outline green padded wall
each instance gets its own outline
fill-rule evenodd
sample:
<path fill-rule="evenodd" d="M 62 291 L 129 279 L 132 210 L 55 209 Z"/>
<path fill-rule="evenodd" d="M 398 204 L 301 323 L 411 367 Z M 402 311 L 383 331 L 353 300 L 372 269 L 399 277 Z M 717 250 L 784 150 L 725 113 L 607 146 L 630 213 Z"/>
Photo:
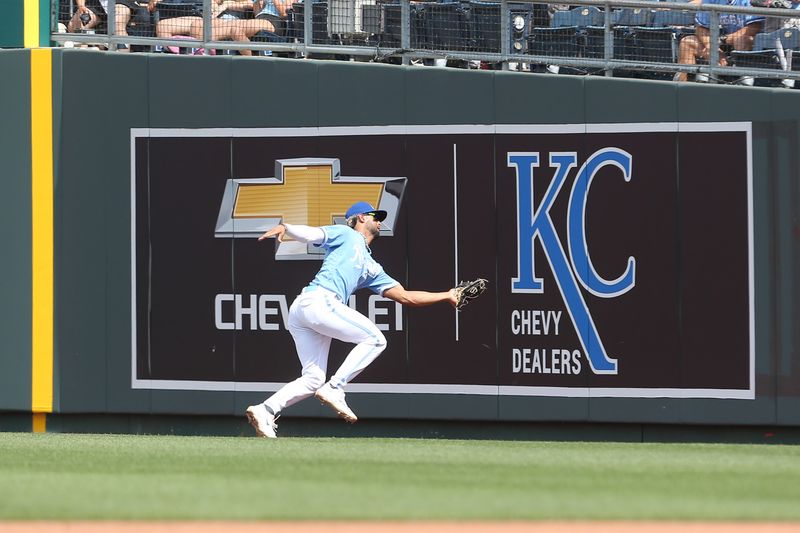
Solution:
<path fill-rule="evenodd" d="M 266 394 L 242 391 L 131 390 L 131 129 L 136 128 L 216 128 L 214 135 L 226 139 L 230 128 L 379 126 L 386 125 L 507 124 L 584 125 L 587 130 L 604 124 L 715 122 L 752 122 L 753 169 L 757 398 L 753 401 L 694 399 L 570 398 L 427 394 L 353 394 L 352 405 L 366 418 L 532 421 L 575 421 L 670 424 L 800 425 L 800 311 L 800 245 L 796 236 L 800 214 L 800 94 L 792 91 L 589 77 L 563 76 L 280 59 L 95 53 L 77 50 L 58 50 L 54 52 L 56 119 L 56 407 L 60 413 L 99 413 L 236 415 Z M 3 268 L 4 293 L 12 295 L 3 302 L 1 328 L 10 357 L 0 358 L 0 409 L 26 411 L 30 406 L 30 240 L 29 88 L 24 83 L 0 87 L 0 107 L 17 127 L 0 129 L 0 149 L 13 180 L 2 180 L 3 223 L 18 232 Z M 28 53 L 22 51 L 0 53 L 0 67 L 27 81 Z M 314 401 L 296 405 L 289 414 L 297 416 L 331 416 Z M 423 224 L 415 220 L 403 227 L 409 241 L 420 241 Z M 426 193 L 416 184 L 409 197 Z"/>
<path fill-rule="evenodd" d="M 30 51 L 0 51 L 0 70 L 18 82 L 0 84 L 0 115 L 7 126 L 0 128 L 0 159 L 3 163 L 3 176 L 0 180 L 0 222 L 7 237 L 4 241 L 5 251 L 0 267 L 0 291 L 4 296 L 0 300 L 0 337 L 3 341 L 0 357 L 0 409 L 31 410 L 31 293 L 32 289 L 31 266 L 31 194 Z"/>
<path fill-rule="evenodd" d="M 6 47 L 10 48 L 15 47 L 19 48 L 23 47 L 24 33 L 24 2 L 21 0 L 4 2 L 3 8 L 3 15 L 0 19 L 0 48 Z"/>

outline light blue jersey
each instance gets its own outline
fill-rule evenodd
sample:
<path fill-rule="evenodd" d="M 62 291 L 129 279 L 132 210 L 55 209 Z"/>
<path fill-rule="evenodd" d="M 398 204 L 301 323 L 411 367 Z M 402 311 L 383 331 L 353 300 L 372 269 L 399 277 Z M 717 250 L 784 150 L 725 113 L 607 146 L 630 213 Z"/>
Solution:
<path fill-rule="evenodd" d="M 724 34 L 730 34 L 752 23 L 763 22 L 765 18 L 763 15 L 750 15 L 727 13 L 719 13 L 719 24 Z M 751 7 L 750 0 L 702 0 L 702 4 L 729 5 L 743 7 Z M 698 11 L 695 17 L 696 24 L 708 29 L 710 22 L 710 12 Z"/>
<path fill-rule="evenodd" d="M 386 274 L 382 266 L 373 259 L 362 234 L 345 225 L 333 225 L 321 227 L 326 236 L 324 240 L 319 246 L 327 251 L 321 268 L 313 280 L 309 283 L 309 288 L 321 287 L 335 293 L 343 303 L 347 303 L 350 296 L 358 289 L 367 288 L 379 294 L 399 284 L 398 282 Z"/>

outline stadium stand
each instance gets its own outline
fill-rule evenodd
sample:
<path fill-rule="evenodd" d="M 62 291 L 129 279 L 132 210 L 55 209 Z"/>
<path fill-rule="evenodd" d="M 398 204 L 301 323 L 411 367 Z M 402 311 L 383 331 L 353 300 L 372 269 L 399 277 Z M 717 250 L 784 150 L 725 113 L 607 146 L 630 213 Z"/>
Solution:
<path fill-rule="evenodd" d="M 701 38 L 705 38 L 708 12 L 694 8 L 681 9 L 673 3 L 652 2 L 653 7 L 614 7 L 608 23 L 603 9 L 596 6 L 507 2 L 507 19 L 503 19 L 502 3 L 480 0 L 408 2 L 408 40 L 403 47 L 402 8 L 400 0 L 332 0 L 312 2 L 312 38 L 306 44 L 305 3 L 285 0 L 212 0 L 211 31 L 204 31 L 203 0 L 116 0 L 115 36 L 154 37 L 154 45 L 137 44 L 132 50 L 205 53 L 201 41 L 207 38 L 215 43 L 208 48 L 222 54 L 226 48 L 224 41 L 253 42 L 259 55 L 272 55 L 270 44 L 290 45 L 278 51 L 291 58 L 313 55 L 304 51 L 303 46 L 332 47 L 329 55 L 314 53 L 313 57 L 348 58 L 352 50 L 342 51 L 341 47 L 363 47 L 366 60 L 399 62 L 400 57 L 426 52 L 451 60 L 448 65 L 500 68 L 515 55 L 525 70 L 544 69 L 562 73 L 585 74 L 612 70 L 615 76 L 671 79 L 679 63 L 698 65 L 699 70 L 709 70 L 708 58 L 690 45 L 697 42 L 697 20 L 701 20 Z M 752 30 L 744 41 L 723 43 L 719 68 L 727 66 L 748 70 L 800 72 L 791 55 L 800 50 L 800 30 L 787 22 L 800 20 L 767 16 L 767 23 Z M 78 35 L 106 34 L 108 0 L 54 0 L 58 21 Z M 717 8 L 725 36 L 726 26 L 742 14 L 728 14 Z M 748 5 L 750 0 L 703 0 L 703 3 Z M 757 85 L 781 85 L 781 78 L 771 75 L 771 80 Z M 249 55 L 251 51 L 240 46 L 226 52 Z M 559 68 L 559 58 L 572 60 L 569 68 Z M 773 1 L 785 7 L 790 0 L 752 0 L 758 3 Z M 587 60 L 587 67 L 576 68 L 581 60 Z M 750 17 L 763 22 L 764 14 Z M 173 41 L 161 46 L 156 39 Z M 790 5 L 800 9 L 800 0 Z M 370 59 L 369 48 L 376 51 Z"/>

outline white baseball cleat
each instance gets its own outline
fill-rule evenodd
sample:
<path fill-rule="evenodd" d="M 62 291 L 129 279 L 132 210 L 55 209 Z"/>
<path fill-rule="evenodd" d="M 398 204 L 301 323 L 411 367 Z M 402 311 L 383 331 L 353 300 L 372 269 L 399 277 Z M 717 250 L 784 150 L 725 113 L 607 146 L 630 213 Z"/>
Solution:
<path fill-rule="evenodd" d="M 341 418 L 350 423 L 356 423 L 357 417 L 349 407 L 345 401 L 345 394 L 343 390 L 332 387 L 329 381 L 315 392 L 315 397 L 332 408 Z"/>
<path fill-rule="evenodd" d="M 270 438 L 277 438 L 276 429 L 277 431 L 277 425 L 275 422 L 275 416 L 270 413 L 263 404 L 258 404 L 247 408 L 246 415 L 249 422 L 254 428 L 258 436 Z"/>

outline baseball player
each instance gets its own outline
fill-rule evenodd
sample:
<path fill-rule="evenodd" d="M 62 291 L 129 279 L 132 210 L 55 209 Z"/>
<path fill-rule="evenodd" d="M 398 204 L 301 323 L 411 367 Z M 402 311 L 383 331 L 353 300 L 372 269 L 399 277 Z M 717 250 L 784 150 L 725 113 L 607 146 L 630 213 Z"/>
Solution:
<path fill-rule="evenodd" d="M 316 276 L 294 301 L 289 310 L 288 328 L 294 340 L 302 368 L 301 376 L 284 386 L 262 403 L 248 407 L 245 414 L 259 436 L 275 438 L 277 426 L 275 420 L 283 409 L 313 395 L 348 422 L 353 423 L 358 419 L 345 401 L 345 386 L 385 350 L 387 341 L 376 325 L 346 304 L 356 290 L 364 288 L 407 306 L 425 306 L 445 301 L 456 307 L 460 302 L 457 288 L 442 292 L 411 291 L 389 276 L 371 256 L 370 244 L 379 234 L 381 223 L 386 217 L 386 211 L 374 209 L 368 202 L 357 202 L 346 211 L 347 224 L 318 227 L 282 223 L 264 233 L 259 240 L 275 237 L 280 241 L 285 237 L 322 247 L 326 251 L 323 263 Z M 357 344 L 326 384 L 328 353 L 332 338 Z"/>

